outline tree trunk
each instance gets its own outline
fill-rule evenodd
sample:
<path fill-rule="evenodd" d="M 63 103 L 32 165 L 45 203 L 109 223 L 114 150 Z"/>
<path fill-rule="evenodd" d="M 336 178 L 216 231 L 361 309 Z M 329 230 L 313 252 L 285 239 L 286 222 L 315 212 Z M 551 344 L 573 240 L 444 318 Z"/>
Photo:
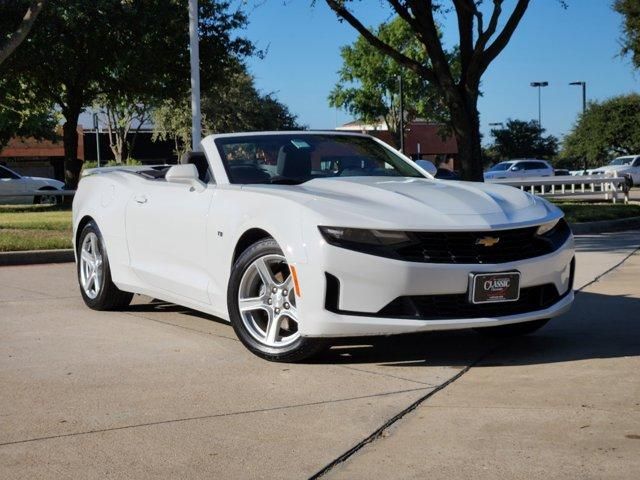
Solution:
<path fill-rule="evenodd" d="M 77 129 L 80 110 L 75 114 L 68 112 L 62 112 L 66 120 L 63 126 L 63 141 L 65 158 L 64 162 L 65 166 L 65 182 L 70 189 L 76 188 L 79 180 L 79 175 L 82 163 L 78 158 L 78 134 Z"/>
<path fill-rule="evenodd" d="M 462 92 L 458 92 L 450 103 L 449 108 L 452 115 L 452 127 L 457 142 L 458 152 L 456 168 L 460 171 L 463 180 L 480 182 L 484 181 L 483 173 L 481 140 L 479 120 L 479 114 L 477 108 L 477 97 Z"/>

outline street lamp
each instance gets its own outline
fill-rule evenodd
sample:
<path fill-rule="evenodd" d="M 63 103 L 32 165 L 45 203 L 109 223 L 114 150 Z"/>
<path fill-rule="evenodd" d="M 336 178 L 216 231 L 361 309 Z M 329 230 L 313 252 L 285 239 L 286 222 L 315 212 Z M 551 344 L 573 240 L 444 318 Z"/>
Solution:
<path fill-rule="evenodd" d="M 586 82 L 584 81 L 577 81 L 575 82 L 570 82 L 569 85 L 577 86 L 581 86 L 582 88 L 582 113 L 584 114 L 586 110 Z"/>
<path fill-rule="evenodd" d="M 398 75 L 399 100 L 399 106 L 400 116 L 399 120 L 400 140 L 400 152 L 404 154 L 404 101 L 403 84 L 403 80 L 402 75 Z"/>
<path fill-rule="evenodd" d="M 502 122 L 493 122 L 489 123 L 489 126 L 501 126 L 499 127 L 504 128 L 504 123 Z"/>
<path fill-rule="evenodd" d="M 541 121 L 541 89 L 542 87 L 546 87 L 550 84 L 546 81 L 543 81 L 539 82 L 531 82 L 530 85 L 531 87 L 538 88 L 538 124 L 540 128 L 542 128 Z"/>
<path fill-rule="evenodd" d="M 569 85 L 577 86 L 581 86 L 582 88 L 582 113 L 584 116 L 586 109 L 586 82 L 584 81 L 576 81 L 574 82 L 570 82 Z M 587 161 L 586 157 L 584 157 L 583 162 L 583 167 L 586 172 L 587 169 Z"/>
<path fill-rule="evenodd" d="M 99 132 L 99 128 L 98 113 L 94 111 L 93 116 L 93 122 L 95 131 L 96 143 L 96 153 L 97 165 L 98 169 L 101 165 L 100 144 Z"/>
<path fill-rule="evenodd" d="M 192 151 L 200 151 L 201 131 L 200 89 L 199 52 L 198 21 L 198 0 L 189 0 L 189 26 L 190 48 L 191 91 L 192 121 Z"/>

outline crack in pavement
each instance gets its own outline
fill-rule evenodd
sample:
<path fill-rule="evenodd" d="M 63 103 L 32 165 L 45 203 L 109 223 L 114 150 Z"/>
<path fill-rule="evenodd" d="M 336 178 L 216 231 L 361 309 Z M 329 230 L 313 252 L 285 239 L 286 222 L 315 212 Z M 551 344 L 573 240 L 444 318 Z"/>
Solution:
<path fill-rule="evenodd" d="M 475 360 L 456 374 L 427 393 L 402 410 L 397 414 L 388 420 L 371 434 L 338 457 L 310 477 L 309 480 L 314 480 L 322 477 L 335 467 L 347 460 L 367 445 L 374 442 L 382 436 L 385 431 L 400 420 L 406 415 L 414 410 L 422 403 L 460 378 L 474 366 L 495 351 L 495 347 L 486 351 Z"/>
<path fill-rule="evenodd" d="M 434 384 L 420 381 L 390 374 L 381 372 L 377 372 L 344 365 L 338 365 L 339 367 L 364 373 L 392 378 L 405 381 L 423 385 L 430 387 L 435 387 L 438 385 Z"/>
<path fill-rule="evenodd" d="M 398 394 L 415 392 L 424 390 L 427 388 L 413 388 L 360 396 L 343 398 L 305 403 L 239 411 L 173 419 L 108 428 L 77 432 L 26 439 L 8 442 L 0 443 L 0 447 L 54 439 L 86 435 L 122 430 L 161 425 L 217 418 L 237 416 L 241 415 L 268 412 L 320 405 L 338 403 L 394 395 Z"/>

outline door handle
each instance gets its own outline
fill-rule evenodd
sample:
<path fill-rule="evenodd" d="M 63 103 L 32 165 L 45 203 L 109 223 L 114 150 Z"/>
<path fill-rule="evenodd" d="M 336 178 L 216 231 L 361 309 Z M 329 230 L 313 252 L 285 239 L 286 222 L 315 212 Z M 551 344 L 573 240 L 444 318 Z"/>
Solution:
<path fill-rule="evenodd" d="M 146 196 L 144 195 L 138 195 L 134 196 L 134 198 L 135 201 L 140 204 L 144 204 L 147 203 L 148 200 Z"/>

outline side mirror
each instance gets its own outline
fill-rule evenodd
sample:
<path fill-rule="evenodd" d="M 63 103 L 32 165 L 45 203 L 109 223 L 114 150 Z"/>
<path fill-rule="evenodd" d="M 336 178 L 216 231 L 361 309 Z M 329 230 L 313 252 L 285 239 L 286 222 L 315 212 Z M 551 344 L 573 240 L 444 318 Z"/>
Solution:
<path fill-rule="evenodd" d="M 170 183 L 188 184 L 192 184 L 195 182 L 199 182 L 199 178 L 197 169 L 195 165 L 191 164 L 181 164 L 170 167 L 165 176 L 165 180 Z"/>
<path fill-rule="evenodd" d="M 521 170 L 521 168 L 517 166 L 514 166 L 509 169 L 512 171 L 517 171 Z"/>

